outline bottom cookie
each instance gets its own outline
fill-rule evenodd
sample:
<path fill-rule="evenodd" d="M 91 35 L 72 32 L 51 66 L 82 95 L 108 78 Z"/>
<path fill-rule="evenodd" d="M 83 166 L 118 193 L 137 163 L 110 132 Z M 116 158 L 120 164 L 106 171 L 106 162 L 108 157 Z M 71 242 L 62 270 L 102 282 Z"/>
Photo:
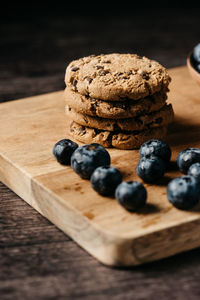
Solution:
<path fill-rule="evenodd" d="M 167 131 L 167 127 L 166 126 L 154 128 L 150 128 L 146 130 L 138 132 L 139 131 L 131 132 L 113 132 L 100 130 L 80 125 L 73 121 L 70 126 L 70 133 L 72 137 L 84 143 L 98 143 L 105 147 L 110 148 L 108 147 L 113 147 L 125 150 L 137 149 L 145 142 L 150 139 L 164 139 L 166 135 Z"/>

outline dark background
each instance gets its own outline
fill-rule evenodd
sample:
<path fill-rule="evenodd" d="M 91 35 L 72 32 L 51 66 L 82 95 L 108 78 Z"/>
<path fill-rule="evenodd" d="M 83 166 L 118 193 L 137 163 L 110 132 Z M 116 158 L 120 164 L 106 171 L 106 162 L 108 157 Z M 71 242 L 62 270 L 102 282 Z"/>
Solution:
<path fill-rule="evenodd" d="M 95 2 L 89 1 L 83 3 L 71 2 L 64 4 L 60 1 L 57 5 L 49 3 L 45 6 L 28 4 L 23 5 L 10 5 L 9 10 L 1 10 L 0 44 L 0 99 L 3 101 L 61 89 L 64 85 L 64 76 L 65 68 L 71 60 L 91 54 L 118 52 L 126 52 L 137 53 L 158 60 L 167 67 L 172 67 L 185 64 L 187 54 L 200 39 L 200 11 L 197 6 L 191 3 L 191 7 L 171 1 L 163 1 L 162 6 L 158 0 L 151 3 L 146 1 L 129 3 L 125 1 L 114 4 L 108 1 Z"/>
<path fill-rule="evenodd" d="M 0 101 L 6 101 L 62 89 L 64 88 L 64 75 L 67 64 L 73 59 L 92 54 L 119 52 L 126 52 L 137 53 L 159 61 L 168 68 L 185 64 L 187 55 L 200 40 L 200 15 L 199 6 L 191 1 L 187 5 L 177 1 L 131 2 L 131 4 L 124 1 L 114 3 L 107 1 L 95 2 L 89 1 L 80 3 L 73 1 L 64 3 L 58 2 L 43 4 L 9 4 L 8 9 L 0 9 Z M 151 264 L 130 269 L 110 269 L 100 264 L 17 196 L 2 184 L 0 184 L 0 299 L 130 299 L 200 299 L 199 279 L 200 269 L 200 250 L 198 249 L 156 262 Z"/>

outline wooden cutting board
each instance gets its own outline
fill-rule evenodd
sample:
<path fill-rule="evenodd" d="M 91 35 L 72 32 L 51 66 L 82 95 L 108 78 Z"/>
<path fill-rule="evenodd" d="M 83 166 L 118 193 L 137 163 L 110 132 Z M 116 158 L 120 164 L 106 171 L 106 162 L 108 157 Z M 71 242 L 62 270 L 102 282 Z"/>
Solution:
<path fill-rule="evenodd" d="M 166 257 L 176 253 L 200 246 L 200 205 L 192 211 L 185 212 L 175 209 L 166 199 L 166 184 L 173 178 L 181 175 L 175 168 L 175 160 L 178 152 L 187 147 L 200 147 L 200 88 L 190 77 L 185 66 L 169 70 L 172 77 L 172 82 L 170 86 L 169 100 L 173 105 L 175 113 L 175 122 L 169 128 L 168 142 L 172 148 L 172 166 L 171 171 L 167 172 L 165 178 L 157 185 L 145 184 L 148 192 L 148 205 L 137 213 L 129 213 L 121 207 L 115 199 L 99 196 L 90 186 L 90 182 L 79 178 L 70 167 L 64 167 L 57 163 L 52 155 L 52 147 L 58 140 L 68 137 L 66 129 L 66 121 L 64 111 L 63 92 L 61 91 L 0 104 L 0 180 L 39 212 L 76 241 L 81 246 L 102 263 L 112 266 L 123 266 L 136 265 Z M 136 166 L 138 162 L 138 150 L 127 151 L 110 149 L 112 165 L 120 169 L 124 176 L 124 180 L 136 180 L 141 181 L 136 174 Z"/>

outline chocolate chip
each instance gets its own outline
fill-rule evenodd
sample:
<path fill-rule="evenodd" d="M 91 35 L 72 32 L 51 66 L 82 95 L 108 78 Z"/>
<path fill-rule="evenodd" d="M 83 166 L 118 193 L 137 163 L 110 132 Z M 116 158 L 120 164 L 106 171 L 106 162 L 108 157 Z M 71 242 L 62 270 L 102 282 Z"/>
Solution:
<path fill-rule="evenodd" d="M 75 72 L 75 71 L 79 70 L 79 67 L 73 66 L 71 69 L 71 71 Z"/>
<path fill-rule="evenodd" d="M 139 124 L 139 125 L 143 125 L 143 121 L 139 118 L 141 117 L 135 117 L 135 122 Z"/>
<path fill-rule="evenodd" d="M 86 133 L 86 131 L 84 126 L 82 126 L 78 127 L 78 129 L 79 133 L 84 134 Z"/>
<path fill-rule="evenodd" d="M 97 70 L 102 69 L 103 69 L 103 66 L 98 65 L 96 66 Z"/>
<path fill-rule="evenodd" d="M 109 60 L 104 60 L 106 61 L 102 61 L 102 63 L 111 63 L 111 61 Z"/>
<path fill-rule="evenodd" d="M 126 141 L 130 139 L 132 137 L 129 135 L 125 135 L 121 137 L 122 141 Z"/>
<path fill-rule="evenodd" d="M 85 117 L 83 117 L 83 118 L 86 124 L 87 123 L 88 125 L 88 119 Z"/>
<path fill-rule="evenodd" d="M 113 134 L 114 133 L 110 132 L 107 137 L 107 141 L 112 145 L 112 142 Z"/>
<path fill-rule="evenodd" d="M 120 100 L 124 100 L 123 101 L 127 99 L 127 97 L 125 97 L 119 96 Z"/>
<path fill-rule="evenodd" d="M 94 131 L 96 135 L 101 133 L 103 131 L 96 128 L 94 128 Z"/>
<path fill-rule="evenodd" d="M 149 95 L 149 98 L 151 102 L 155 104 L 156 102 L 156 100 L 153 95 Z"/>
<path fill-rule="evenodd" d="M 91 104 L 91 110 L 95 115 L 96 113 L 96 102 L 92 103 Z"/>
<path fill-rule="evenodd" d="M 118 108 L 123 109 L 123 110 L 127 109 L 127 105 L 124 103 L 119 103 L 121 102 L 117 103 L 116 102 L 115 107 Z"/>
<path fill-rule="evenodd" d="M 114 123 L 113 128 L 115 132 L 120 130 L 120 126 L 119 128 L 118 124 Z"/>
<path fill-rule="evenodd" d="M 161 116 L 160 118 L 158 118 L 154 121 L 158 124 L 160 124 L 162 121 L 163 120 Z"/>
<path fill-rule="evenodd" d="M 89 77 L 86 77 L 85 80 L 89 85 L 91 83 L 93 79 Z"/>
<path fill-rule="evenodd" d="M 99 74 L 100 76 L 104 76 L 110 72 L 107 70 L 103 70 L 99 72 Z"/>
<path fill-rule="evenodd" d="M 149 75 L 145 73 L 143 74 L 142 75 L 142 76 L 145 80 L 149 80 Z"/>

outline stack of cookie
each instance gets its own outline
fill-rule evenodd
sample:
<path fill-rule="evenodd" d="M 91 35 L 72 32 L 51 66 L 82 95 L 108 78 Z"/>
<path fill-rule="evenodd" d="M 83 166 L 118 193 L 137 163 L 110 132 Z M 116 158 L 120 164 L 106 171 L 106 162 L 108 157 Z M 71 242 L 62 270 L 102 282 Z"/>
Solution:
<path fill-rule="evenodd" d="M 66 105 L 66 114 L 72 121 L 70 125 L 70 133 L 72 137 L 84 143 L 96 142 L 106 147 L 114 147 L 122 149 L 134 149 L 139 148 L 141 144 L 148 140 L 153 138 L 160 139 L 164 139 L 167 131 L 167 126 L 173 119 L 173 110 L 171 104 L 166 104 L 169 81 L 170 83 L 170 78 L 165 68 L 155 61 L 133 54 L 110 54 L 85 57 L 71 62 L 67 67 L 65 78 L 66 88 L 64 94 Z"/>

